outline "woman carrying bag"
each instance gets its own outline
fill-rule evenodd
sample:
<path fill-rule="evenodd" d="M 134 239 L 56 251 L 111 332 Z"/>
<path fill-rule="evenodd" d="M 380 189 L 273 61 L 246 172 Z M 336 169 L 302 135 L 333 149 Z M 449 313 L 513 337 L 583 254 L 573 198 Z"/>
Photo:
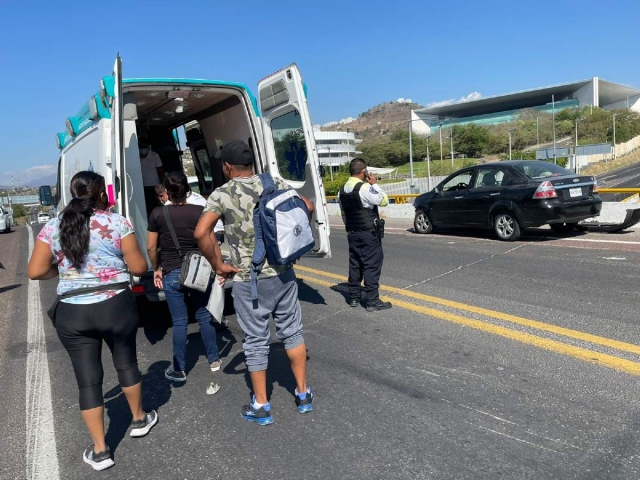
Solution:
<path fill-rule="evenodd" d="M 46 280 L 59 276 L 58 299 L 49 311 L 59 338 L 69 353 L 79 388 L 79 404 L 83 418 L 94 442 L 84 451 L 83 460 L 96 470 L 103 470 L 115 465 L 105 441 L 104 420 L 104 403 L 102 390 L 103 370 L 101 355 L 103 341 L 109 347 L 122 389 L 128 402 L 133 417 L 131 437 L 145 436 L 158 421 L 157 412 L 144 413 L 142 406 L 141 377 L 137 362 L 136 339 L 139 320 L 136 300 L 129 287 L 130 274 L 141 275 L 147 270 L 147 263 L 140 250 L 132 227 L 128 220 L 120 215 L 109 212 L 104 177 L 93 172 L 81 171 L 71 179 L 70 192 L 73 197 L 60 216 L 49 221 L 38 235 L 28 268 L 28 277 L 33 280 Z"/>
<path fill-rule="evenodd" d="M 185 287 L 181 281 L 181 272 L 183 275 L 183 259 L 198 251 L 198 246 L 194 236 L 195 229 L 203 210 L 202 206 L 187 203 L 187 196 L 190 190 L 187 178 L 182 172 L 171 172 L 165 176 L 164 183 L 171 204 L 155 208 L 150 215 L 148 226 L 147 249 L 154 271 L 154 285 L 163 289 L 171 313 L 173 324 L 173 365 L 164 374 L 169 381 L 186 382 L 186 350 L 188 323 L 188 299 L 191 299 L 205 348 L 209 367 L 212 372 L 220 371 L 222 363 L 219 356 L 216 333 L 211 314 L 207 309 L 211 289 L 210 280 L 207 274 L 205 291 Z M 158 246 L 161 250 L 161 258 L 158 260 Z"/>

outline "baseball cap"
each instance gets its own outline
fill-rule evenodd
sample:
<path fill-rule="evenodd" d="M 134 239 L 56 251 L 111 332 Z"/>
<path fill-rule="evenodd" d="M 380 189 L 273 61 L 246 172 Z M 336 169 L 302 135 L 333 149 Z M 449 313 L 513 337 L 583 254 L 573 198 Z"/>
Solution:
<path fill-rule="evenodd" d="M 223 146 L 221 157 L 222 162 L 225 162 L 234 165 L 251 165 L 254 161 L 254 156 L 252 151 L 248 145 L 244 142 L 239 140 L 231 140 Z"/>

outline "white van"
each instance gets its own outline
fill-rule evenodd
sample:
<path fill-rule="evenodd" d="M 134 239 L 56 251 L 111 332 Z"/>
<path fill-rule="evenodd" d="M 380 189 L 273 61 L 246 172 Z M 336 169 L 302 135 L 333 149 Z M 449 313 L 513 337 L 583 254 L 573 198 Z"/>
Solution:
<path fill-rule="evenodd" d="M 247 86 L 239 83 L 209 80 L 154 78 L 122 79 L 122 60 L 117 56 L 112 76 L 102 77 L 99 92 L 92 96 L 79 112 L 66 120 L 67 132 L 56 135 L 59 147 L 58 176 L 55 197 L 48 186 L 40 187 L 40 197 L 42 205 L 55 205 L 60 212 L 70 200 L 69 182 L 77 171 L 92 170 L 104 176 L 107 183 L 107 193 L 115 211 L 127 217 L 133 223 L 142 252 L 146 251 L 147 220 L 137 137 L 145 135 L 151 143 L 151 149 L 160 156 L 165 173 L 183 169 L 178 129 L 185 126 L 186 145 L 192 156 L 201 194 L 206 196 L 225 182 L 219 161 L 214 158 L 222 145 L 232 139 L 240 139 L 248 143 L 255 153 L 257 173 L 267 171 L 273 176 L 281 178 L 314 203 L 313 224 L 316 243 L 312 255 L 328 258 L 331 254 L 329 238 L 330 233 L 324 188 L 306 97 L 306 90 L 297 66 L 293 64 L 258 82 L 259 99 L 253 96 Z M 164 297 L 154 288 L 151 273 L 134 281 L 134 291 L 139 294 L 145 293 L 152 301 Z"/>

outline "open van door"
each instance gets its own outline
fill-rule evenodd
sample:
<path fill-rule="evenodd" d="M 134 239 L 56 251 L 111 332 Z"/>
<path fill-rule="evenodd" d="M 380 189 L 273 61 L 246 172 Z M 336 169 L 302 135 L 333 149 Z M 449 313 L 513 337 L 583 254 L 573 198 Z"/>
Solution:
<path fill-rule="evenodd" d="M 122 62 L 121 57 L 117 54 L 113 70 L 112 78 L 113 86 L 107 86 L 107 94 L 111 96 L 111 158 L 110 158 L 113 177 L 113 183 L 116 191 L 114 200 L 117 200 L 117 209 L 119 214 L 128 217 L 128 210 L 129 186 L 126 180 L 126 171 L 124 149 L 124 132 L 123 109 L 122 80 Z M 105 78 L 103 82 L 111 81 L 111 79 Z"/>
<path fill-rule="evenodd" d="M 267 153 L 268 172 L 275 178 L 281 178 L 314 204 L 313 223 L 315 246 L 311 253 L 316 256 L 331 257 L 331 252 L 329 238 L 330 232 L 326 202 L 313 130 L 301 76 L 297 64 L 293 64 L 260 81 L 258 85 L 260 109 L 262 118 L 264 141 Z"/>

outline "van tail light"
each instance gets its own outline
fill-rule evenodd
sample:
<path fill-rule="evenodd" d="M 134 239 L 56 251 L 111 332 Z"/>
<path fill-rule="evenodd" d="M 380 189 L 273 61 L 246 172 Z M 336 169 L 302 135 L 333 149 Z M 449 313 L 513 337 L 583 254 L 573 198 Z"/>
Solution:
<path fill-rule="evenodd" d="M 553 185 L 550 181 L 543 181 L 538 187 L 535 192 L 533 196 L 534 199 L 540 199 L 557 198 L 557 193 Z"/>
<path fill-rule="evenodd" d="M 145 293 L 145 289 L 143 285 L 133 285 L 131 289 L 134 294 L 143 294 Z"/>
<path fill-rule="evenodd" d="M 598 193 L 598 184 L 597 179 L 594 178 L 592 193 Z"/>

